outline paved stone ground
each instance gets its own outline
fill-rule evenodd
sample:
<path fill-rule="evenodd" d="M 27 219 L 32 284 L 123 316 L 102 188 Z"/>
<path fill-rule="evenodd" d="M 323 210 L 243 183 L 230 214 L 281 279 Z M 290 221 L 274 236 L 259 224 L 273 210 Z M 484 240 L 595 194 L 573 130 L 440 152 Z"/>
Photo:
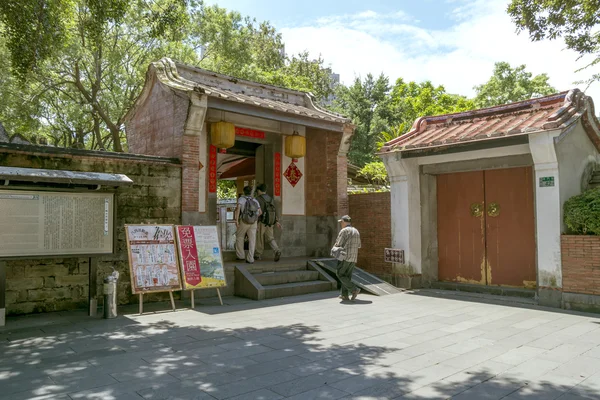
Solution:
<path fill-rule="evenodd" d="M 432 291 L 383 297 L 362 296 L 356 304 L 342 303 L 331 293 L 258 302 L 228 297 L 226 306 L 205 304 L 197 309 L 122 316 L 113 320 L 91 319 L 80 313 L 58 313 L 9 319 L 7 327 L 0 329 L 0 399 L 309 399 L 563 399 L 600 399 L 600 319 L 594 315 L 570 313 L 530 306 L 485 303 L 477 299 L 455 296 L 435 297 Z M 162 303 L 145 308 L 167 307 Z M 134 312 L 135 307 L 123 311 Z"/>

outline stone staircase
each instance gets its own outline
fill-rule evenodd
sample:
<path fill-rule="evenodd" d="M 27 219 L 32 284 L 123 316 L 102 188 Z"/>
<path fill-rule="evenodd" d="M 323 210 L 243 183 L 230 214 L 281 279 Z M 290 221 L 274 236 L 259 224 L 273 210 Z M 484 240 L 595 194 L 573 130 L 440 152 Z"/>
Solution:
<path fill-rule="evenodd" d="M 235 265 L 235 295 L 252 299 L 259 300 L 329 291 L 337 289 L 337 282 L 326 273 L 322 268 L 310 261 L 282 261 L 278 263 L 257 262 L 252 265 L 239 263 Z"/>

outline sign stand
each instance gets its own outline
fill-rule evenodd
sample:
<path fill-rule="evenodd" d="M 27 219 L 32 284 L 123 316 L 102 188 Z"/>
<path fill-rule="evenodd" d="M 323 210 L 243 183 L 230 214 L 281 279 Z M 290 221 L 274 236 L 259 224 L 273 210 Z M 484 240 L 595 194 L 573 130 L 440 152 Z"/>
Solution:
<path fill-rule="evenodd" d="M 194 296 L 195 290 L 192 290 L 190 291 L 191 295 L 191 308 L 194 309 L 195 307 L 195 298 Z M 221 293 L 219 288 L 216 288 L 221 307 L 222 306 L 224 305 L 222 299 Z"/>
<path fill-rule="evenodd" d="M 172 291 L 169 291 L 170 301 L 171 299 L 172 310 L 175 311 L 176 311 L 176 308 L 174 300 L 173 293 Z"/>
<path fill-rule="evenodd" d="M 223 303 L 221 295 L 220 290 L 219 288 L 215 289 L 217 290 L 217 292 L 221 306 L 223 306 Z"/>
<path fill-rule="evenodd" d="M 139 293 L 139 314 L 142 315 L 143 313 L 143 293 Z M 172 308 L 173 311 L 176 311 L 175 300 L 174 302 L 173 292 L 169 290 L 169 294 Z M 192 305 L 193 303 L 193 291 L 192 293 Z"/>

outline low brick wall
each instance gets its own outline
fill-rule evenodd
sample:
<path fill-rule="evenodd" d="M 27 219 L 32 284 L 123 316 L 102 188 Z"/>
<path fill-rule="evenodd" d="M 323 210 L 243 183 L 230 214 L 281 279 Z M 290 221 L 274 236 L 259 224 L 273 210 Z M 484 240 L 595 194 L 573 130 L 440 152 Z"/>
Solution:
<path fill-rule="evenodd" d="M 384 262 L 384 249 L 391 246 L 392 241 L 391 226 L 391 198 L 389 192 L 379 192 L 381 193 L 349 194 L 349 214 L 352 218 L 353 224 L 359 231 L 361 235 L 361 242 L 362 246 L 359 252 L 359 256 L 357 265 L 368 272 L 387 280 L 391 280 L 393 275 L 392 264 Z"/>
<path fill-rule="evenodd" d="M 5 166 L 124 174 L 133 180 L 134 185 L 117 189 L 115 198 L 117 219 L 115 234 L 117 238 L 115 255 L 98 257 L 98 292 L 100 305 L 102 296 L 102 279 L 111 273 L 113 267 L 120 272 L 118 299 L 120 304 L 138 301 L 131 293 L 131 289 L 124 224 L 156 223 L 179 224 L 181 220 L 181 168 L 177 160 L 121 154 L 31 146 L 0 145 L 0 165 Z M 8 261 L 6 268 L 6 307 L 8 315 L 87 308 L 89 273 L 88 258 L 70 258 L 56 258 L 28 259 Z M 169 298 L 165 293 L 148 296 L 148 301 Z"/>
<path fill-rule="evenodd" d="M 562 268 L 563 292 L 567 292 L 585 294 L 600 295 L 600 236 L 566 235 L 561 236 L 562 258 Z"/>

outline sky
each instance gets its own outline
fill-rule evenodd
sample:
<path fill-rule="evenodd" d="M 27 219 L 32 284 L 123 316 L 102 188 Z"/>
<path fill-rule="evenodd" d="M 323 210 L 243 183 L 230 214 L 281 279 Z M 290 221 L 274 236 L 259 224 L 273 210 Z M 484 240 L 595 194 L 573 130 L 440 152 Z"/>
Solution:
<path fill-rule="evenodd" d="M 348 85 L 357 77 L 363 77 L 370 73 L 387 75 L 392 83 L 400 77 L 407 81 L 432 81 L 435 85 L 443 84 L 448 92 L 472 97 L 475 93 L 473 87 L 487 81 L 492 74 L 494 62 L 507 61 L 514 67 L 524 63 L 532 74 L 548 73 L 552 86 L 561 91 L 577 87 L 584 91 L 586 85 L 573 82 L 587 79 L 593 73 L 592 69 L 576 73 L 577 69 L 585 66 L 586 59 L 578 60 L 578 54 L 567 49 L 562 40 L 531 42 L 526 31 L 518 33 L 506 11 L 509 0 L 319 0 L 208 0 L 208 4 L 215 4 L 261 20 L 268 20 L 282 34 L 288 56 L 306 50 L 314 57 L 321 55 L 327 66 L 340 75 L 341 82 Z M 595 83 L 585 92 L 594 98 L 596 104 L 600 104 L 600 83 Z"/>

